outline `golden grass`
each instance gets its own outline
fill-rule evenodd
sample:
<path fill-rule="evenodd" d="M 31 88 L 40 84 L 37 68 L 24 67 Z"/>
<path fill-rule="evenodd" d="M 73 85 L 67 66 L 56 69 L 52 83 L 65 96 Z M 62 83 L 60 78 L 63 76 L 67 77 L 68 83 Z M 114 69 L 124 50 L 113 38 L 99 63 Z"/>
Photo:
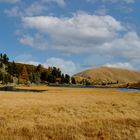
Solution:
<path fill-rule="evenodd" d="M 32 93 L 0 92 L 0 140 L 140 140 L 140 93 L 124 93 L 110 89 L 78 89 L 56 88 L 41 87 L 27 87 L 30 88 L 45 89 L 49 91 L 41 93 Z"/>

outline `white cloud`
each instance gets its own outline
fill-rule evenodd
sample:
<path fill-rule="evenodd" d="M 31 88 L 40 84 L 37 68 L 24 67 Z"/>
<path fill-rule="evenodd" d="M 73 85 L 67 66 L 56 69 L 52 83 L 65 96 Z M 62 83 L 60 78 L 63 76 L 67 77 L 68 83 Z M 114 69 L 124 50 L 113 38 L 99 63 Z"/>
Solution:
<path fill-rule="evenodd" d="M 45 34 L 49 35 L 51 42 L 51 46 L 55 49 L 68 53 L 83 53 L 88 52 L 88 53 L 94 50 L 95 51 L 104 43 L 109 41 L 116 37 L 119 34 L 116 32 L 120 32 L 124 30 L 124 29 L 119 21 L 115 20 L 113 17 L 109 16 L 100 16 L 85 14 L 75 14 L 73 17 L 69 18 L 61 18 L 49 16 L 28 17 L 23 18 L 22 20 L 25 28 L 30 29 L 35 29 L 45 35 Z"/>
<path fill-rule="evenodd" d="M 98 30 L 101 30 L 106 31 L 107 35 L 110 34 L 112 35 L 112 32 L 115 31 L 119 31 L 123 29 L 123 28 L 121 25 L 121 23 L 112 17 L 107 15 L 105 16 L 101 16 L 91 15 L 84 13 L 82 14 L 76 14 L 72 17 L 68 18 L 69 17 L 61 18 L 49 16 L 45 16 L 31 17 L 24 17 L 23 20 L 24 25 L 30 28 L 35 28 L 39 30 L 47 32 L 52 31 L 54 32 L 52 28 L 58 26 L 61 28 L 62 29 L 58 29 L 57 29 L 56 33 L 57 32 L 61 33 L 60 32 L 60 30 L 62 30 L 61 32 L 64 32 L 64 34 L 67 26 L 68 30 L 67 28 L 68 31 L 72 31 L 75 29 L 78 30 L 80 27 L 80 31 L 84 26 L 87 30 L 87 27 L 92 30 L 95 31 L 95 27 L 97 31 Z M 94 35 L 94 32 L 91 32 L 93 34 L 90 34 L 88 31 L 87 34 L 87 35 Z M 85 32 L 81 32 L 84 34 L 87 33 Z M 64 28 L 63 31 L 62 28 L 63 28 Z M 68 32 L 70 33 L 72 32 Z"/>
<path fill-rule="evenodd" d="M 134 69 L 132 65 L 130 63 L 126 62 L 127 63 L 123 63 L 119 62 L 121 63 L 111 64 L 106 64 L 105 66 L 109 67 L 118 68 L 131 69 L 133 70 Z"/>
<path fill-rule="evenodd" d="M 61 18 L 50 16 L 23 17 L 22 21 L 24 26 L 24 29 L 28 30 L 30 29 L 34 29 L 41 34 L 41 37 L 25 36 L 22 37 L 21 41 L 22 43 L 36 48 L 43 49 L 48 49 L 48 45 L 50 50 L 51 49 L 57 50 L 64 53 L 71 54 L 80 54 L 84 53 L 100 55 L 105 55 L 114 57 L 119 58 L 127 59 L 127 60 L 135 62 L 140 63 L 140 38 L 138 34 L 134 31 L 128 29 L 122 25 L 120 21 L 117 20 L 111 16 L 106 15 L 104 16 L 90 15 L 86 13 L 78 13 L 76 14 L 75 14 L 71 17 L 61 17 Z"/>
<path fill-rule="evenodd" d="M 54 57 L 47 59 L 45 63 L 42 64 L 46 67 L 52 66 L 50 67 L 56 66 L 54 67 L 60 68 L 63 73 L 72 75 L 73 74 L 77 72 L 78 68 L 78 67 L 74 62 L 67 60 L 66 60 L 59 58 Z"/>
<path fill-rule="evenodd" d="M 105 47 L 109 48 L 108 52 L 111 53 L 114 57 L 118 57 L 122 58 L 122 57 L 126 59 L 129 59 L 129 61 L 133 61 L 134 63 L 134 61 L 140 63 L 140 38 L 136 32 L 127 32 L 124 36 L 120 38 L 116 38 L 116 39 L 105 44 L 104 43 L 104 47 Z"/>

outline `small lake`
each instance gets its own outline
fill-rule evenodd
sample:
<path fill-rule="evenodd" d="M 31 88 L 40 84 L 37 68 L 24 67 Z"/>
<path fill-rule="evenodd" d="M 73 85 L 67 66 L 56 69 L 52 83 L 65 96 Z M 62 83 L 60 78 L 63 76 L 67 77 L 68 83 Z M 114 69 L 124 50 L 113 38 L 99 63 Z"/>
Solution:
<path fill-rule="evenodd" d="M 115 88 L 118 90 L 126 92 L 140 92 L 140 89 L 136 89 L 126 88 Z"/>
<path fill-rule="evenodd" d="M 140 89 L 136 89 L 124 88 L 114 88 L 110 86 L 85 86 L 75 85 L 77 86 L 73 85 L 68 86 L 70 85 L 57 85 L 59 86 L 55 85 L 57 86 L 49 86 L 52 87 L 57 87 L 70 88 L 88 88 L 86 89 L 91 88 L 96 88 L 109 89 L 115 89 L 120 91 L 129 92 L 140 92 Z"/>
<path fill-rule="evenodd" d="M 57 87 L 70 88 L 112 88 L 109 86 L 91 86 L 77 85 L 52 85 L 49 87 Z"/>
<path fill-rule="evenodd" d="M 72 86 L 66 85 L 61 85 L 57 86 L 49 86 L 51 87 L 55 87 L 70 88 L 88 88 L 86 89 L 91 88 L 96 88 L 109 89 L 113 89 L 126 92 L 140 92 L 140 89 L 136 89 L 124 88 L 114 88 L 107 86 L 74 86 L 70 85 Z M 6 86 L 4 87 L 0 87 L 0 91 L 4 91 L 17 92 L 35 92 L 38 93 L 36 92 L 40 93 L 48 90 L 44 90 L 30 89 L 21 89 L 10 86 Z"/>
<path fill-rule="evenodd" d="M 43 90 L 29 89 L 20 89 L 10 86 L 6 86 L 4 87 L 0 87 L 0 91 L 4 91 L 17 92 L 43 92 L 47 90 Z"/>

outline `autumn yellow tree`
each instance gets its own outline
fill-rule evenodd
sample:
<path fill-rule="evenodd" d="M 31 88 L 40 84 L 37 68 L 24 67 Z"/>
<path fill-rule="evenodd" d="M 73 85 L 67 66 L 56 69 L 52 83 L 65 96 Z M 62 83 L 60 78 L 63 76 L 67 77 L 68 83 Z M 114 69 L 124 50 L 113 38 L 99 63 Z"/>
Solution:
<path fill-rule="evenodd" d="M 29 77 L 26 66 L 25 67 L 24 65 L 21 73 L 19 77 L 19 84 L 28 84 L 29 80 Z"/>

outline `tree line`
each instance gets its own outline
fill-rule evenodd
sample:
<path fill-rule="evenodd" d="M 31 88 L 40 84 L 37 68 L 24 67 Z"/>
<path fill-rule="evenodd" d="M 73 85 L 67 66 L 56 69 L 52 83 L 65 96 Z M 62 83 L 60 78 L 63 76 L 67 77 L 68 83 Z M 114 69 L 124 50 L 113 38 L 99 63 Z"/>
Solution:
<path fill-rule="evenodd" d="M 13 62 L 10 62 L 8 57 L 6 54 L 2 54 L 1 52 L 0 57 L 0 83 L 3 84 L 13 83 L 20 84 L 29 84 L 33 83 L 38 84 L 48 84 L 52 83 L 59 84 L 68 84 L 72 83 L 74 84 L 76 83 L 74 78 L 72 78 L 67 74 L 63 74 L 59 68 L 53 67 L 45 68 L 40 64 L 37 66 L 30 65 L 26 64 L 21 64 Z"/>

